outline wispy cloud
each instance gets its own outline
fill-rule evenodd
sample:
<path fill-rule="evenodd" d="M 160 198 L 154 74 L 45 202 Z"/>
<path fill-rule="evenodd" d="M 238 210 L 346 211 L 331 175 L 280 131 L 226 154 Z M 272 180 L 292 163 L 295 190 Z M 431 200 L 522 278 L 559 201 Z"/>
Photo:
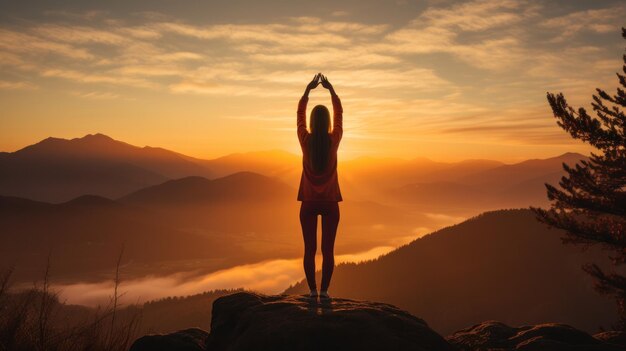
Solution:
<path fill-rule="evenodd" d="M 45 24 L 32 29 L 31 33 L 51 41 L 77 44 L 94 43 L 112 45 L 122 45 L 130 43 L 131 40 L 124 36 L 109 30 L 103 29 L 99 29 L 88 26 L 84 26 L 49 24 Z"/>
<path fill-rule="evenodd" d="M 336 17 L 343 17 L 349 15 L 349 13 L 348 11 L 338 10 L 337 11 L 333 11 L 331 14 L 331 16 Z"/>
<path fill-rule="evenodd" d="M 29 55 L 54 54 L 69 58 L 84 60 L 93 58 L 94 57 L 87 49 L 79 48 L 60 42 L 52 41 L 33 35 L 22 33 L 16 30 L 0 29 L 0 49 L 11 53 Z M 25 60 L 41 60 L 42 56 L 36 57 L 29 57 L 31 58 L 24 57 Z"/>
<path fill-rule="evenodd" d="M 475 67 L 487 69 L 498 70 L 516 66 L 527 52 L 518 37 L 519 33 L 514 30 L 515 26 L 538 16 L 540 6 L 526 1 L 514 1 L 506 0 L 488 1 L 478 0 L 463 3 L 444 8 L 429 8 L 405 27 L 388 34 L 386 38 L 390 42 L 381 46 L 388 50 L 400 53 L 426 54 L 431 53 L 446 53 Z M 468 33 L 475 36 L 466 36 L 461 40 L 462 33 Z"/>
<path fill-rule="evenodd" d="M 91 74 L 73 70 L 53 69 L 41 71 L 41 76 L 59 78 L 85 83 L 103 83 L 115 85 L 124 85 L 147 88 L 155 87 L 155 84 L 146 80 L 129 77 L 101 74 Z"/>
<path fill-rule="evenodd" d="M 117 99 L 121 97 L 120 95 L 115 93 L 109 92 L 92 91 L 90 92 L 72 92 L 72 95 L 83 98 L 89 99 L 100 100 L 104 100 Z"/>
<path fill-rule="evenodd" d="M 198 276 L 196 272 L 187 272 L 166 276 L 154 276 L 122 282 L 120 286 L 123 296 L 121 300 L 125 303 L 140 303 L 169 296 L 185 296 L 216 289 L 243 288 L 269 294 L 275 294 L 284 291 L 290 284 L 294 284 L 303 279 L 302 262 L 298 259 L 278 259 L 256 263 L 238 266 L 226 269 L 205 275 Z M 113 283 L 108 281 L 96 283 L 79 283 L 63 285 L 53 285 L 53 290 L 58 291 L 61 297 L 69 303 L 94 306 L 107 304 L 113 290 Z M 346 262 L 359 262 L 376 258 L 393 250 L 394 246 L 380 246 L 366 251 L 353 254 L 337 255 L 334 260 L 338 264 Z M 415 239 L 418 235 L 404 238 L 402 244 Z M 321 256 L 319 254 L 316 258 L 318 267 L 321 262 Z"/>
<path fill-rule="evenodd" d="M 415 20 L 411 24 L 419 26 L 425 23 L 429 26 L 440 28 L 458 28 L 464 31 L 483 31 L 500 27 L 512 25 L 518 23 L 531 16 L 537 15 L 538 7 L 526 1 L 510 0 L 480 0 L 466 2 L 445 8 L 429 8 Z"/>
<path fill-rule="evenodd" d="M 0 80 L 0 89 L 13 90 L 31 90 L 36 89 L 39 87 L 38 86 L 34 84 L 29 82 L 19 81 L 8 81 Z"/>
<path fill-rule="evenodd" d="M 624 14 L 626 10 L 626 6 L 622 5 L 618 5 L 613 7 L 580 11 L 575 12 L 565 15 L 544 20 L 541 24 L 546 28 L 556 31 L 559 33 L 552 41 L 562 41 L 575 36 L 581 31 L 585 31 L 599 33 L 604 33 L 619 32 L 620 28 L 624 25 Z"/>

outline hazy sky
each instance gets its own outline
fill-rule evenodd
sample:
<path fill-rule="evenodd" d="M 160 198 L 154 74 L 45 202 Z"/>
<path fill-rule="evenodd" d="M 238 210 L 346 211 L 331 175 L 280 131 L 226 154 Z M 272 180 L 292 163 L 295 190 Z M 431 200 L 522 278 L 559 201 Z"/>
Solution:
<path fill-rule="evenodd" d="M 198 1 L 147 0 L 141 1 L 0 1 L 0 151 L 13 151 L 49 136 L 71 138 L 99 132 L 136 145 L 160 146 L 198 157 L 210 158 L 233 152 L 273 149 L 299 152 L 295 129 L 296 104 L 310 78 L 318 71 L 327 74 L 344 103 L 345 133 L 340 157 L 349 158 L 362 155 L 409 157 L 424 156 L 440 160 L 483 158 L 506 160 L 551 156 L 568 151 L 588 151 L 582 143 L 573 141 L 556 124 L 545 98 L 546 91 L 563 91 L 574 106 L 587 106 L 596 86 L 614 92 L 626 41 L 622 40 L 620 27 L 626 25 L 626 5 L 621 1 L 443 1 Z M 320 87 L 312 93 L 310 104 L 331 104 L 327 92 Z"/>

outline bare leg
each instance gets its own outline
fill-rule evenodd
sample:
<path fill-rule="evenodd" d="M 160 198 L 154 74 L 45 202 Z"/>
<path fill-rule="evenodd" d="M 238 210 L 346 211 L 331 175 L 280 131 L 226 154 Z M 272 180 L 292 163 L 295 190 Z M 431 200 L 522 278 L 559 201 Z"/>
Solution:
<path fill-rule="evenodd" d="M 322 252 L 323 256 L 322 273 L 321 291 L 327 291 L 330 283 L 334 268 L 334 246 L 337 229 L 340 217 L 338 203 L 331 203 L 328 209 L 322 216 Z"/>
<path fill-rule="evenodd" d="M 304 242 L 304 252 L 303 265 L 308 285 L 310 290 L 316 290 L 315 269 L 315 258 L 317 242 L 317 214 L 313 211 L 303 202 L 300 211 L 300 222 L 301 224 Z"/>

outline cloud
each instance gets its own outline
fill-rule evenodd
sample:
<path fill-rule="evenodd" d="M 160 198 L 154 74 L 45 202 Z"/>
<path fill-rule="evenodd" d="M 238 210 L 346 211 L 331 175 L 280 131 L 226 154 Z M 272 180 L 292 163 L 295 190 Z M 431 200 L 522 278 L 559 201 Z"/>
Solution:
<path fill-rule="evenodd" d="M 335 22 L 332 21 L 328 22 L 319 22 L 306 24 L 298 27 L 297 30 L 301 32 L 310 33 L 316 33 L 333 32 L 341 34 L 342 33 L 350 33 L 350 37 L 369 35 L 377 35 L 385 32 L 389 27 L 389 25 L 382 24 L 370 25 L 352 22 Z"/>
<path fill-rule="evenodd" d="M 174 93 L 183 94 L 187 93 L 194 94 L 225 96 L 244 96 L 267 97 L 282 97 L 294 94 L 292 92 L 279 89 L 272 89 L 257 85 L 246 86 L 230 84 L 223 84 L 210 81 L 186 80 L 169 86 L 170 91 Z"/>
<path fill-rule="evenodd" d="M 626 6 L 621 5 L 608 8 L 578 11 L 561 16 L 547 19 L 542 22 L 542 26 L 559 34 L 552 40 L 556 42 L 566 40 L 575 36 L 580 32 L 585 31 L 599 33 L 619 33 L 620 29 L 623 24 L 624 13 L 626 10 Z"/>
<path fill-rule="evenodd" d="M 521 44 L 517 38 L 511 37 L 497 39 L 489 40 L 485 40 L 477 44 L 464 45 L 456 47 L 454 53 L 459 59 L 477 67 L 492 70 L 502 70 L 518 66 L 529 57 L 529 53 Z"/>
<path fill-rule="evenodd" d="M 117 99 L 121 97 L 120 95 L 115 93 L 109 92 L 103 92 L 94 91 L 90 92 L 73 92 L 72 95 L 83 98 L 97 100 L 104 100 Z"/>
<path fill-rule="evenodd" d="M 471 1 L 455 5 L 448 8 L 436 8 L 430 7 L 415 20 L 411 24 L 419 26 L 424 23 L 428 26 L 439 28 L 457 28 L 463 31 L 483 31 L 499 27 L 512 25 L 520 22 L 530 16 L 536 15 L 537 11 L 537 6 L 529 6 L 529 3 L 525 1 L 509 0 L 481 0 L 477 1 Z"/>
<path fill-rule="evenodd" d="M 231 93 L 248 95 L 258 92 L 259 96 L 277 95 L 251 86 L 236 86 L 243 81 L 254 81 L 257 77 L 274 73 L 267 65 L 303 65 L 317 68 L 321 65 L 350 68 L 384 64 L 395 64 L 399 62 L 396 58 L 379 53 L 371 52 L 366 48 L 348 50 L 342 47 L 350 45 L 355 36 L 368 36 L 384 32 L 388 25 L 368 25 L 354 22 L 324 21 L 318 18 L 297 17 L 289 19 L 286 23 L 195 25 L 174 21 L 162 15 L 151 14 L 144 16 L 150 21 L 137 25 L 127 26 L 121 21 L 108 18 L 102 12 L 72 15 L 68 13 L 55 12 L 47 14 L 81 21 L 98 20 L 91 24 L 78 25 L 49 23 L 38 24 L 20 31 L 4 29 L 0 33 L 0 48 L 9 59 L 2 63 L 38 71 L 42 77 L 55 77 L 82 83 L 127 85 L 133 87 L 155 87 L 160 85 L 175 93 L 189 93 L 218 94 Z M 42 61 L 35 55 L 44 52 L 75 59 L 79 59 L 84 62 L 64 62 L 59 66 Z M 181 46 L 175 41 L 163 42 L 172 34 L 210 42 L 208 44 Z M 229 57 L 220 58 L 229 50 L 234 50 L 237 57 L 231 62 L 239 66 L 236 71 L 224 64 Z M 229 49 L 222 51 L 209 50 L 210 54 L 198 49 L 214 45 L 228 45 Z M 218 91 L 209 79 L 219 76 L 224 81 L 219 86 L 224 90 Z M 179 83 L 164 83 L 161 78 L 179 78 Z M 104 51 L 96 45 L 104 45 L 114 47 Z"/>
<path fill-rule="evenodd" d="M 121 303 L 140 303 L 169 296 L 185 296 L 215 289 L 243 288 L 269 294 L 276 294 L 281 292 L 289 286 L 304 278 L 301 259 L 278 259 L 256 263 L 238 266 L 199 276 L 194 272 L 184 272 L 166 276 L 151 276 L 136 280 L 123 281 L 119 287 L 123 294 L 121 298 Z M 78 304 L 92 306 L 103 305 L 110 301 L 110 297 L 113 292 L 113 282 L 63 284 L 53 285 L 52 289 L 59 292 L 61 299 L 71 304 Z M 335 260 L 337 264 L 347 262 L 359 262 L 376 258 L 393 250 L 394 246 L 382 246 L 373 248 L 367 251 L 353 254 L 336 255 Z M 318 268 L 321 264 L 321 255 L 316 256 Z"/>
<path fill-rule="evenodd" d="M 51 69 L 41 72 L 42 76 L 47 77 L 63 78 L 64 79 L 71 80 L 83 83 L 103 83 L 115 85 L 123 85 L 136 87 L 151 88 L 155 87 L 154 84 L 146 80 L 129 77 L 106 75 L 91 74 L 73 70 Z"/>
<path fill-rule="evenodd" d="M 451 47 L 454 43 L 456 36 L 454 32 L 448 29 L 429 26 L 424 28 L 402 28 L 387 35 L 386 38 L 389 42 L 379 46 L 380 50 L 387 50 L 402 53 L 422 53 L 447 52 L 455 49 Z"/>
<path fill-rule="evenodd" d="M 328 66 L 345 68 L 350 67 L 360 67 L 387 64 L 393 64 L 401 62 L 398 58 L 392 56 L 375 53 L 370 53 L 364 52 L 361 54 L 341 49 L 327 48 L 328 49 L 318 51 L 298 53 L 280 54 L 254 54 L 250 55 L 251 59 L 266 63 L 285 64 L 313 67 Z"/>
<path fill-rule="evenodd" d="M 342 17 L 350 15 L 348 11 L 337 10 L 339 11 L 333 11 L 331 14 L 331 16 L 336 17 Z"/>
<path fill-rule="evenodd" d="M 53 54 L 69 58 L 84 60 L 95 57 L 89 51 L 83 48 L 79 48 L 63 43 L 46 40 L 36 36 L 0 28 L 0 49 L 15 54 L 39 55 L 44 54 Z M 37 57 L 36 59 L 41 59 L 41 57 Z"/>
<path fill-rule="evenodd" d="M 453 84 L 437 75 L 433 69 L 417 68 L 403 70 L 395 69 L 391 70 L 377 69 L 341 70 L 331 71 L 335 84 L 343 87 L 366 88 L 370 89 L 389 88 L 393 88 L 408 89 L 412 91 L 439 91 L 442 89 L 453 89 Z"/>
<path fill-rule="evenodd" d="M 38 86 L 32 83 L 23 81 L 8 81 L 0 80 L 0 89 L 11 90 L 33 90 L 38 88 Z"/>
<path fill-rule="evenodd" d="M 552 135 L 555 130 L 545 103 L 545 91 L 563 91 L 576 97 L 586 96 L 596 86 L 604 86 L 621 64 L 615 43 L 619 40 L 619 23 L 626 13 L 622 5 L 589 10 L 578 6 L 572 12 L 553 17 L 541 1 L 475 0 L 465 2 L 429 1 L 426 8 L 407 19 L 377 23 L 357 19 L 355 14 L 340 11 L 328 17 L 285 17 L 266 22 L 204 23 L 152 12 L 145 12 L 124 17 L 101 11 L 76 13 L 52 11 L 38 21 L 24 20 L 18 24 L 0 24 L 0 80 L 2 89 L 29 89 L 28 84 L 39 87 L 54 86 L 60 79 L 68 93 L 88 99 L 116 99 L 126 95 L 114 91 L 119 87 L 149 89 L 165 99 L 170 95 L 234 96 L 241 100 L 241 106 L 250 106 L 253 98 L 271 99 L 261 109 L 241 108 L 241 116 L 286 116 L 293 113 L 293 101 L 313 74 L 320 71 L 326 73 L 338 89 L 353 130 L 346 133 L 347 139 L 409 139 L 416 135 L 432 137 L 483 136 L 492 140 L 547 140 L 536 135 Z M 579 33 L 591 33 L 615 37 L 614 41 L 591 40 Z M 275 130 L 288 130 L 292 122 L 276 118 Z M 546 120 L 545 124 L 535 122 L 535 116 Z M 521 131 L 516 134 L 508 124 Z M 231 110 L 227 115 L 236 118 Z"/>
<path fill-rule="evenodd" d="M 520 42 L 516 32 L 511 28 L 538 15 L 538 5 L 522 1 L 499 0 L 495 1 L 476 0 L 443 8 L 436 8 L 430 7 L 405 27 L 387 34 L 386 38 L 388 42 L 379 45 L 380 50 L 395 52 L 401 54 L 418 54 L 441 53 L 449 54 L 464 62 L 475 67 L 490 70 L 502 70 L 516 66 L 529 55 Z M 459 38 L 465 33 L 474 34 L 475 38 L 465 35 L 463 41 Z M 488 35 L 476 35 L 487 31 Z"/>
<path fill-rule="evenodd" d="M 329 23 L 330 31 L 311 30 L 310 26 L 305 25 L 301 26 L 297 25 L 293 28 L 285 24 L 274 24 L 254 25 L 244 24 L 234 25 L 230 24 L 206 26 L 196 26 L 187 24 L 170 22 L 156 24 L 155 27 L 163 31 L 196 38 L 208 40 L 215 39 L 226 39 L 231 41 L 242 42 L 251 41 L 281 44 L 286 46 L 291 45 L 301 46 L 332 45 L 346 44 L 350 42 L 349 38 L 343 35 L 333 33 L 333 29 L 337 31 L 347 30 L 351 26 L 358 31 L 362 31 L 365 26 L 357 24 L 337 23 Z M 365 34 L 370 34 L 366 30 Z"/>
<path fill-rule="evenodd" d="M 96 19 L 104 17 L 108 13 L 107 11 L 93 10 L 86 11 L 80 12 L 75 12 L 60 10 L 46 10 L 42 12 L 45 16 L 52 17 L 58 17 L 66 19 L 75 20 L 83 20 L 92 21 Z"/>
<path fill-rule="evenodd" d="M 59 42 L 79 44 L 91 43 L 95 43 L 111 45 L 123 45 L 130 42 L 130 39 L 124 36 L 108 30 L 102 30 L 87 26 L 58 25 L 54 24 L 46 24 L 44 25 L 33 28 L 32 33 L 38 36 L 43 37 L 49 40 L 53 40 Z"/>
<path fill-rule="evenodd" d="M 158 30 L 149 26 L 136 26 L 132 27 L 124 27 L 119 29 L 119 32 L 124 35 L 129 35 L 135 39 L 146 40 L 153 40 L 158 39 L 162 37 L 162 33 Z"/>

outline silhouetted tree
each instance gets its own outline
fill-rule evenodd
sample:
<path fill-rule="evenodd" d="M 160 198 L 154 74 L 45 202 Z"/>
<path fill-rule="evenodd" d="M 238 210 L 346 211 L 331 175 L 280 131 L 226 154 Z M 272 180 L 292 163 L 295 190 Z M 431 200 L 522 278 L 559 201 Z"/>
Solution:
<path fill-rule="evenodd" d="M 569 106 L 562 94 L 547 94 L 547 98 L 559 126 L 570 133 L 572 137 L 588 143 L 598 149 L 601 153 L 592 153 L 589 160 L 584 160 L 572 167 L 562 164 L 567 174 L 559 181 L 560 189 L 546 183 L 547 195 L 551 203 L 551 209 L 532 208 L 540 220 L 554 227 L 563 229 L 567 232 L 562 239 L 566 243 L 582 244 L 586 246 L 597 245 L 616 253 L 610 257 L 615 266 L 626 263 L 626 116 L 624 112 L 626 105 L 626 76 L 617 72 L 621 87 L 618 86 L 616 95 L 612 96 L 600 89 L 596 89 L 598 95 L 593 95 L 592 107 L 597 117 L 591 117 L 583 107 L 576 110 Z M 616 297 L 620 316 L 619 328 L 626 329 L 626 277 L 613 272 L 608 274 L 595 264 L 588 264 L 582 268 L 595 279 L 597 291 Z M 625 53 L 623 71 L 626 75 L 626 55 Z M 622 28 L 622 35 L 626 40 L 626 28 Z"/>

